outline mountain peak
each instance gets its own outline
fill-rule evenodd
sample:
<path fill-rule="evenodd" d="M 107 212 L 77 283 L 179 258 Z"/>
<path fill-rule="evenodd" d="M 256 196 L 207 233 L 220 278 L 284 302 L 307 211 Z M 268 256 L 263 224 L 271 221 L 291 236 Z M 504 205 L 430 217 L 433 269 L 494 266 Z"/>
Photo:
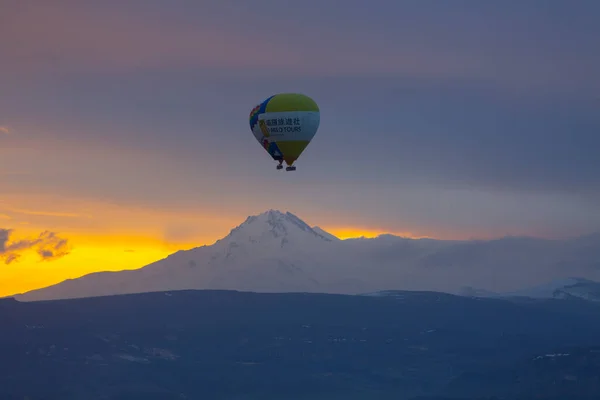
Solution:
<path fill-rule="evenodd" d="M 271 209 L 260 214 L 247 217 L 244 222 L 230 231 L 229 235 L 222 240 L 238 242 L 247 242 L 256 243 L 274 239 L 281 240 L 281 248 L 292 239 L 305 239 L 310 238 L 322 241 L 331 242 L 333 239 L 324 234 L 321 230 L 317 231 L 312 228 L 306 223 L 298 217 L 290 212 L 283 212 L 279 210 Z"/>

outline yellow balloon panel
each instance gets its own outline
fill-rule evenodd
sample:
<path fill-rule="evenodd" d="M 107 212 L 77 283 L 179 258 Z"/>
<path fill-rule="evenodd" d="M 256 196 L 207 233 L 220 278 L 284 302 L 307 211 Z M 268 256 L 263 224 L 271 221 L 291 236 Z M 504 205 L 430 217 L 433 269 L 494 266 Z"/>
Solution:
<path fill-rule="evenodd" d="M 308 145 L 310 141 L 285 141 L 283 142 L 277 142 L 277 146 L 283 155 L 283 158 L 286 164 L 290 165 L 298 159 L 298 158 Z"/>

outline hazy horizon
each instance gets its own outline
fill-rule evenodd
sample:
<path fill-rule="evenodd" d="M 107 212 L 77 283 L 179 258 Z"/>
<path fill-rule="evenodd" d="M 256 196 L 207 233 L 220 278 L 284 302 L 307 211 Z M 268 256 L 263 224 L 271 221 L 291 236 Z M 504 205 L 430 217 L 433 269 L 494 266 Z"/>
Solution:
<path fill-rule="evenodd" d="M 521 290 L 539 292 L 538 285 L 546 295 L 554 290 L 549 287 L 566 289 L 575 283 L 573 279 L 585 279 L 594 282 L 600 282 L 600 270 L 597 265 L 597 249 L 600 244 L 600 234 L 557 240 L 511 236 L 486 240 L 455 240 L 406 238 L 385 234 L 376 237 L 350 238 L 337 240 L 313 225 L 312 229 L 294 213 L 272 209 L 257 215 L 250 216 L 232 229 L 229 234 L 208 245 L 174 252 L 167 257 L 149 263 L 148 268 L 121 274 L 89 274 L 84 277 L 30 292 L 18 300 L 30 301 L 191 289 L 210 289 L 258 292 L 307 292 L 357 294 L 391 290 L 435 291 L 463 295 L 474 290 L 480 293 L 509 293 Z M 15 296 L 23 293 L 8 293 Z"/>
<path fill-rule="evenodd" d="M 0 202 L 0 294 L 22 292 L 96 271 L 138 268 L 177 251 L 215 242 L 247 217 L 271 209 L 287 210 L 341 238 L 382 234 L 446 239 L 497 238 L 507 236 L 562 238 L 600 232 L 600 52 L 599 2 L 550 0 L 540 5 L 510 0 L 484 3 L 473 1 L 450 2 L 374 0 L 366 10 L 363 1 L 347 0 L 343 7 L 331 0 L 308 0 L 298 5 L 270 0 L 173 1 L 168 3 L 136 0 L 78 1 L 3 1 L 0 29 Z M 314 98 L 321 108 L 321 125 L 316 136 L 297 162 L 296 172 L 275 171 L 275 164 L 255 141 L 246 121 L 251 108 L 271 94 L 290 91 L 304 93 Z"/>

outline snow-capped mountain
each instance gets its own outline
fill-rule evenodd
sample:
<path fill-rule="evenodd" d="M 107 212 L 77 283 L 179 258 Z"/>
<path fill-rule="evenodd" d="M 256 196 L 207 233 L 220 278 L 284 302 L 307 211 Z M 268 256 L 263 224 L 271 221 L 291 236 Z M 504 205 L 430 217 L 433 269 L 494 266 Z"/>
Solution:
<path fill-rule="evenodd" d="M 476 296 L 483 296 L 516 291 L 523 287 L 529 287 L 553 280 L 575 275 L 600 280 L 600 236 L 591 236 L 563 241 L 526 238 L 507 238 L 485 241 L 454 241 L 427 239 L 413 239 L 384 235 L 371 239 L 366 238 L 341 240 L 318 227 L 312 228 L 292 213 L 270 210 L 262 214 L 249 217 L 226 236 L 211 245 L 178 252 L 138 270 L 96 273 L 17 296 L 20 300 L 39 300 L 187 289 L 222 289 L 264 292 L 315 292 L 353 294 L 372 293 L 385 290 L 429 290 Z"/>
<path fill-rule="evenodd" d="M 17 296 L 22 300 L 58 299 L 167 290 L 196 289 L 225 289 L 267 292 L 285 292 L 294 291 L 317 292 L 325 291 L 346 292 L 353 291 L 352 282 L 347 282 L 343 273 L 331 274 L 331 265 L 336 265 L 336 261 L 330 261 L 328 257 L 340 253 L 334 249 L 342 242 L 321 229 L 314 230 L 295 215 L 274 210 L 270 210 L 259 215 L 248 217 L 242 224 L 231 230 L 228 235 L 211 245 L 178 252 L 138 270 L 129 271 L 93 273 L 77 279 L 68 280 L 56 285 Z"/>

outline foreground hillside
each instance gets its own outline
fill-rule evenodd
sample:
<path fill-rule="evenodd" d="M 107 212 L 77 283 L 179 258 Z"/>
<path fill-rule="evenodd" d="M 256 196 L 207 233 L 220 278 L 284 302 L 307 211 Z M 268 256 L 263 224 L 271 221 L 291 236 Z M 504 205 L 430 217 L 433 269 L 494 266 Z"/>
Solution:
<path fill-rule="evenodd" d="M 579 300 L 477 299 L 430 292 L 396 292 L 394 296 L 375 297 L 314 294 L 264 294 L 222 291 L 181 291 L 28 303 L 0 299 L 0 399 L 38 400 L 187 399 L 485 399 L 595 399 L 600 398 L 600 308 L 595 303 Z"/>

